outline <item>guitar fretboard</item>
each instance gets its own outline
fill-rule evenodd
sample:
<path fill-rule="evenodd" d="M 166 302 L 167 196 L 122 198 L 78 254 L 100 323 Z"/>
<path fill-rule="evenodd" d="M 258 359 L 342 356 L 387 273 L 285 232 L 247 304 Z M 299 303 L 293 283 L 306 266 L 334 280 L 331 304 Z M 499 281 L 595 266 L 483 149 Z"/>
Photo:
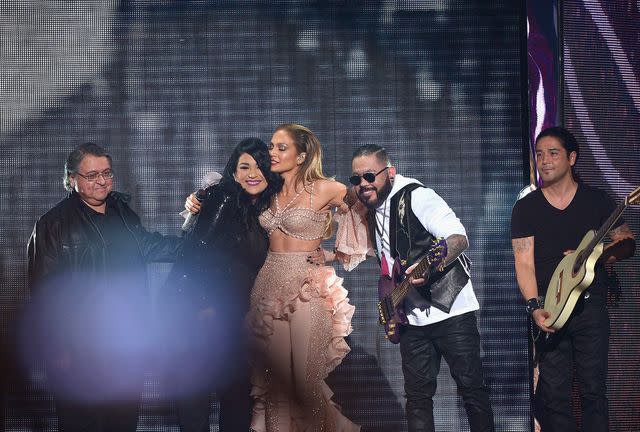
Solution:
<path fill-rule="evenodd" d="M 418 275 L 422 276 L 431 264 L 431 260 L 429 256 L 425 256 L 419 263 L 413 271 L 411 275 L 404 280 L 395 288 L 391 294 L 393 305 L 395 309 L 405 297 L 411 287 L 410 281 L 419 277 L 413 277 L 412 275 Z"/>

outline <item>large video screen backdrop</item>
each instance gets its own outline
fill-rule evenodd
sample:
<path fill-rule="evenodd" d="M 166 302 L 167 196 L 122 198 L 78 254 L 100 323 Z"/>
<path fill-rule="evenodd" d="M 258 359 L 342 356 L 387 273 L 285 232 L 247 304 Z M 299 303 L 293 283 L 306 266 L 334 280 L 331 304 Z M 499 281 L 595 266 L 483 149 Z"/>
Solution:
<path fill-rule="evenodd" d="M 582 147 L 578 167 L 579 174 L 585 181 L 606 189 L 618 203 L 640 183 L 640 42 L 638 38 L 638 26 L 640 22 L 639 4 L 635 1 L 597 2 L 572 0 L 563 2 L 564 103 L 563 107 L 566 126 L 575 133 Z M 620 282 L 619 300 L 612 293 L 609 311 L 611 318 L 611 331 L 608 384 L 611 431 L 637 431 L 640 424 L 640 361 L 640 274 L 640 253 L 633 258 L 615 265 L 615 271 Z M 636 206 L 627 209 L 623 215 L 638 238 L 640 232 L 640 208 Z"/>
<path fill-rule="evenodd" d="M 522 183 L 519 2 L 504 0 L 469 2 L 438 1 L 324 2 L 52 1 L 2 2 L 0 27 L 2 46 L 0 139 L 2 143 L 0 254 L 2 261 L 2 328 L 4 338 L 17 306 L 27 299 L 25 246 L 35 220 L 64 196 L 61 179 L 65 157 L 75 145 L 89 140 L 106 146 L 114 157 L 115 188 L 133 194 L 133 205 L 149 229 L 177 234 L 183 200 L 208 170 L 222 170 L 233 146 L 242 138 L 255 135 L 268 141 L 275 124 L 298 121 L 314 130 L 323 142 L 325 171 L 345 182 L 350 173 L 350 154 L 359 144 L 374 143 L 387 146 L 401 174 L 416 177 L 442 195 L 459 215 L 469 234 L 474 286 L 481 305 L 479 316 L 483 359 L 499 431 L 527 431 L 529 426 L 527 354 L 524 306 L 515 284 L 509 236 L 510 210 Z M 356 311 L 349 343 L 353 351 L 330 378 L 336 399 L 349 417 L 371 431 L 406 431 L 399 349 L 384 340 L 376 318 L 376 263 L 370 261 L 349 275 L 341 271 Z M 7 431 L 57 430 L 43 372 L 35 369 L 24 383 L 11 383 L 7 407 Z M 177 430 L 171 403 L 163 399 L 162 380 L 150 366 L 138 430 Z M 463 406 L 444 362 L 435 403 L 437 431 L 468 431 Z M 153 267 L 154 291 L 160 290 L 167 266 Z"/>

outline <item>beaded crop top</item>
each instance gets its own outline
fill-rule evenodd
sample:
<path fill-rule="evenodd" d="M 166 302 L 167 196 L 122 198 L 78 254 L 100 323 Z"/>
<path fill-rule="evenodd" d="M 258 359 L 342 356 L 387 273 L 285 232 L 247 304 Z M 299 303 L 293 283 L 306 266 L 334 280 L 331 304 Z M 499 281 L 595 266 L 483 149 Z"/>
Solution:
<path fill-rule="evenodd" d="M 289 207 L 294 202 L 295 202 L 305 188 L 301 189 L 294 197 L 284 208 L 280 209 L 279 203 L 277 195 L 275 197 L 275 212 L 270 208 L 262 212 L 259 217 L 260 224 L 267 232 L 270 236 L 274 231 L 278 229 L 288 236 L 298 239 L 311 241 L 322 239 L 325 232 L 327 218 L 330 210 L 318 211 L 314 210 L 312 206 L 313 188 L 313 183 L 311 183 L 310 204 L 309 208 L 295 207 Z"/>

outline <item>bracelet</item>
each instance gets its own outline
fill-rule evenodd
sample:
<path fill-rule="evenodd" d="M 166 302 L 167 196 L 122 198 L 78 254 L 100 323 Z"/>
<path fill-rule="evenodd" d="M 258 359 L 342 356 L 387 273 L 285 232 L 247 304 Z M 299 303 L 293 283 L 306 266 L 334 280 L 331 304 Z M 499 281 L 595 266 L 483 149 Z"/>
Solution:
<path fill-rule="evenodd" d="M 542 307 L 537 297 L 535 297 L 528 300 L 527 299 L 526 306 L 526 312 L 530 315 L 536 310 L 541 308 Z"/>

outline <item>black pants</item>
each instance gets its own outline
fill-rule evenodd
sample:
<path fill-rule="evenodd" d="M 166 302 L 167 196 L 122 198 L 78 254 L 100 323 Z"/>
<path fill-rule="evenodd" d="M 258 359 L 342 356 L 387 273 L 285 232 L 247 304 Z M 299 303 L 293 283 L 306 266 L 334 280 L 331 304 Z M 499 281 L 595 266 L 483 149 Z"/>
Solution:
<path fill-rule="evenodd" d="M 248 431 L 250 427 L 252 405 L 247 340 L 246 336 L 242 330 L 244 323 L 240 320 L 229 323 L 229 328 L 236 330 L 231 334 L 233 341 L 225 340 L 229 335 L 218 335 L 215 321 L 187 320 L 187 330 L 181 336 L 180 350 L 184 355 L 179 361 L 171 366 L 168 375 L 171 391 L 177 392 L 175 403 L 181 432 L 209 432 L 211 393 L 215 391 L 220 405 L 219 426 L 220 432 Z"/>
<path fill-rule="evenodd" d="M 247 375 L 238 374 L 231 382 L 217 389 L 217 395 L 220 406 L 219 425 L 219 432 L 249 431 L 250 425 L 252 401 L 250 395 L 250 385 L 247 368 Z M 209 432 L 210 403 L 210 392 L 201 392 L 176 400 L 176 407 L 181 432 Z"/>
<path fill-rule="evenodd" d="M 574 366 L 576 371 L 583 409 L 582 420 L 582 432 L 608 432 L 608 403 L 606 395 L 606 386 L 609 334 L 610 330 L 608 313 L 606 307 L 606 300 L 603 295 L 592 295 L 587 299 L 581 298 L 577 304 L 573 314 L 562 329 L 545 340 L 541 340 L 536 347 L 539 357 L 539 377 L 534 404 L 535 414 L 544 432 L 574 432 L 577 428 L 571 407 L 571 390 Z"/>
<path fill-rule="evenodd" d="M 133 362 L 128 365 L 122 362 L 113 362 L 108 365 L 96 360 L 95 356 L 90 354 L 83 355 L 75 351 L 70 351 L 74 366 L 61 369 L 57 364 L 48 364 L 47 369 L 48 384 L 54 396 L 59 432 L 135 432 L 137 427 L 140 399 L 144 385 L 144 370 L 140 365 Z"/>
<path fill-rule="evenodd" d="M 473 432 L 494 431 L 493 415 L 488 392 L 484 383 L 480 355 L 480 342 L 475 313 L 472 312 L 453 317 L 437 323 L 425 326 L 401 326 L 400 344 L 407 402 L 406 411 L 409 432 L 435 432 L 433 412 L 433 397 L 436 391 L 438 375 L 442 356 L 448 364 L 452 375 L 462 396 L 470 427 Z"/>
<path fill-rule="evenodd" d="M 58 420 L 58 430 L 61 432 L 135 432 L 137 427 L 139 401 L 100 403 L 96 403 L 72 402 L 59 399 L 56 402 L 56 409 Z"/>

